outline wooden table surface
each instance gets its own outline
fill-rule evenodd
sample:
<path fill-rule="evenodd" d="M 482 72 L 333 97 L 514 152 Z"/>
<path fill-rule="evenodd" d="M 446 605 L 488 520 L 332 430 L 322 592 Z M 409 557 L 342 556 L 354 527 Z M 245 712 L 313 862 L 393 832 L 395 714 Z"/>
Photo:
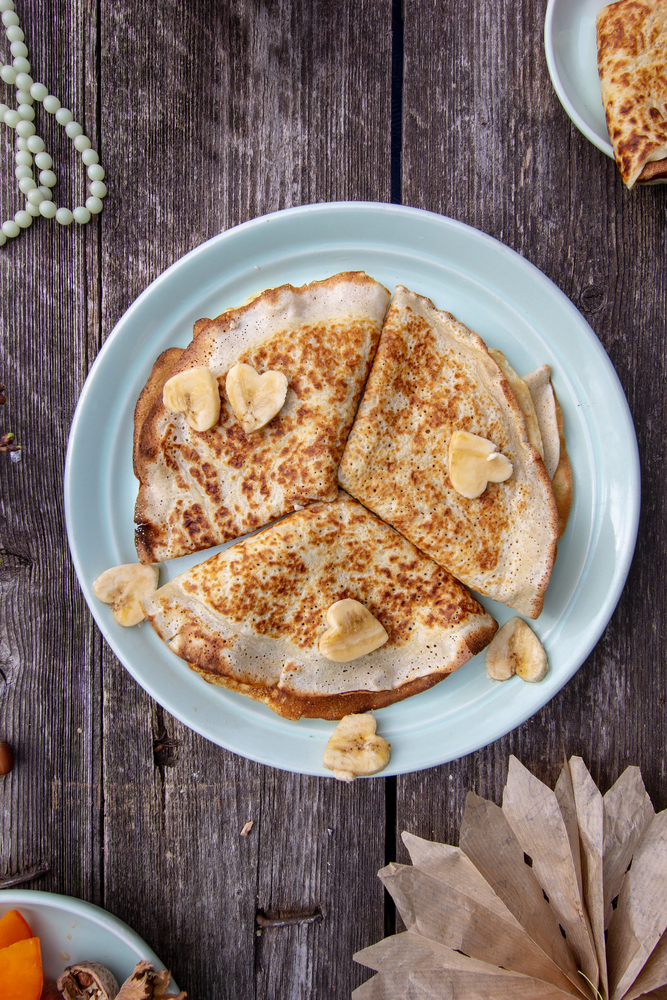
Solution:
<path fill-rule="evenodd" d="M 129 923 L 167 963 L 192 1000 L 344 998 L 370 975 L 350 957 L 394 928 L 397 919 L 375 873 L 389 860 L 406 860 L 401 830 L 457 844 L 462 805 L 468 789 L 500 802 L 510 752 L 547 782 L 555 782 L 564 752 L 582 755 L 604 792 L 629 763 L 639 765 L 657 810 L 667 807 L 665 760 L 665 578 L 667 574 L 665 348 L 667 188 L 626 192 L 612 162 L 576 131 L 553 93 L 542 48 L 546 0 L 456 3 L 436 0 L 382 0 L 158 0 L 144 5 L 132 0 L 16 0 L 34 73 L 80 120 L 107 170 L 109 193 L 103 213 L 87 226 L 63 228 L 42 219 L 0 250 L 0 375 L 10 401 L 0 411 L 0 432 L 13 429 L 24 449 L 20 465 L 0 454 L 0 734 L 15 748 L 16 769 L 0 783 L 0 873 L 16 873 L 44 861 L 50 871 L 31 885 L 93 901 Z M 69 427 L 84 380 L 98 349 L 129 305 L 164 269 L 207 238 L 256 216 L 294 205 L 334 200 L 396 201 L 461 220 L 502 241 L 541 269 L 585 315 L 615 365 L 635 419 L 644 489 L 638 547 L 621 601 L 594 652 L 556 698 L 533 718 L 496 743 L 450 764 L 402 777 L 343 783 L 278 771 L 237 757 L 188 730 L 146 695 L 105 646 L 88 612 L 70 561 L 63 515 L 62 478 Z M 60 204 L 80 204 L 85 195 L 81 164 L 52 120 L 41 132 L 58 159 Z M 22 207 L 13 176 L 13 133 L 2 126 L 0 199 L 4 219 Z M 257 917 L 318 913 L 322 920 L 258 930 Z M 238 836 L 248 818 L 256 823 L 249 837 Z"/>

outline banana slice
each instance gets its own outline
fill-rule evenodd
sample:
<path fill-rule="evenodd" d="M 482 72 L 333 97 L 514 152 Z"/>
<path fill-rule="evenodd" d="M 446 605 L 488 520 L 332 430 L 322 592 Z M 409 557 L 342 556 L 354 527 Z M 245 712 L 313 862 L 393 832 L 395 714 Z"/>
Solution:
<path fill-rule="evenodd" d="M 184 413 L 188 425 L 195 430 L 201 432 L 208 430 L 218 423 L 220 411 L 220 399 L 217 379 L 211 370 L 204 366 L 196 366 L 178 373 L 168 379 L 163 388 L 163 403 L 166 408 L 177 413 Z"/>
<path fill-rule="evenodd" d="M 549 477 L 553 479 L 560 460 L 560 436 L 559 432 L 555 398 L 550 376 L 550 368 L 546 364 L 525 376 L 524 381 L 530 392 L 533 402 L 544 446 L 544 461 Z"/>
<path fill-rule="evenodd" d="M 456 430 L 450 438 L 448 461 L 448 473 L 451 484 L 458 493 L 469 499 L 477 498 L 486 490 L 488 482 L 503 482 L 512 475 L 513 467 L 510 461 L 496 449 L 495 444 L 485 438 L 466 431 Z"/>
<path fill-rule="evenodd" d="M 521 618 L 513 618 L 498 631 L 486 650 L 486 670 L 489 677 L 494 680 L 505 680 L 516 674 L 525 681 L 534 682 L 542 680 L 548 670 L 548 663 L 546 653 L 539 639 L 527 624 Z"/>
<path fill-rule="evenodd" d="M 390 744 L 384 739 L 376 734 L 376 721 L 372 714 L 346 715 L 338 724 L 327 744 L 323 758 L 323 765 L 332 771 L 337 779 L 350 782 L 357 776 L 376 774 L 386 766 L 390 758 Z"/>
<path fill-rule="evenodd" d="M 117 623 L 125 627 L 130 627 L 142 621 L 145 616 L 140 602 L 150 596 L 157 590 L 159 575 L 158 566 L 133 563 L 110 568 L 101 574 L 94 582 L 93 589 L 96 597 L 105 603 L 113 605 L 113 616 Z"/>
<path fill-rule="evenodd" d="M 259 375 L 253 367 L 243 362 L 233 366 L 229 371 L 226 378 L 226 391 L 234 414 L 246 433 L 253 433 L 271 421 L 278 413 L 284 405 L 288 386 L 288 381 L 285 375 L 281 372 L 271 370 Z"/>
<path fill-rule="evenodd" d="M 321 654 L 328 659 L 337 662 L 348 662 L 375 650 L 388 641 L 388 634 L 382 625 L 368 610 L 364 605 L 354 599 L 344 599 L 333 604 L 326 613 L 327 622 L 331 627 L 321 635 L 318 644 Z"/>

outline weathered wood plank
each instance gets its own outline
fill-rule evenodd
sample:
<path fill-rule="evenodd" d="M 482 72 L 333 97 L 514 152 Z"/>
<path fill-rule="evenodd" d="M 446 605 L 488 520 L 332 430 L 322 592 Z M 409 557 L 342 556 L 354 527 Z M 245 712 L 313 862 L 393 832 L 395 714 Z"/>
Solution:
<path fill-rule="evenodd" d="M 43 859 L 52 870 L 35 885 L 99 901 L 100 845 L 99 805 L 100 677 L 95 665 L 99 649 L 69 559 L 63 518 L 62 479 L 68 427 L 98 333 L 97 277 L 97 227 L 63 229 L 51 221 L 37 220 L 30 229 L 0 249 L 0 381 L 6 382 L 9 404 L 0 411 L 0 427 L 14 430 L 23 448 L 23 462 L 12 466 L 7 455 L 0 455 L 0 669 L 3 675 L 0 696 L 2 733 L 15 748 L 16 768 L 2 783 L 0 818 L 1 870 L 20 871 Z M 42 80 L 89 130 L 94 124 L 97 100 L 95 48 L 89 44 L 96 31 L 96 4 L 87 1 L 42 5 L 31 0 L 15 4 L 24 30 L 34 78 Z M 38 108 L 36 124 L 54 158 L 59 179 L 54 195 L 59 204 L 79 204 L 85 183 L 71 144 L 53 118 Z M 0 135 L 0 201 L 3 220 L 24 206 L 14 179 L 15 134 L 3 126 Z M 5 103 L 15 104 L 15 89 L 1 85 Z M 4 32 L 0 46 L 3 64 L 10 59 Z"/>
<path fill-rule="evenodd" d="M 564 752 L 581 754 L 605 791 L 629 763 L 639 764 L 657 809 L 667 805 L 667 785 L 664 765 L 666 664 L 661 651 L 666 610 L 664 589 L 657 585 L 667 571 L 662 527 L 667 512 L 663 458 L 666 277 L 662 259 L 666 225 L 663 188 L 626 193 L 611 162 L 574 129 L 553 92 L 544 59 L 542 37 L 546 3 L 518 0 L 507 7 L 476 3 L 464 9 L 453 4 L 405 4 L 405 87 L 403 97 L 403 202 L 453 216 L 502 240 L 542 269 L 580 309 L 606 347 L 626 390 L 637 428 L 643 472 L 643 511 L 636 557 L 620 604 L 600 643 L 572 681 L 547 707 L 509 736 L 455 763 L 399 779 L 397 828 L 457 844 L 463 802 L 468 788 L 499 803 L 510 752 L 545 780 L 555 782 Z M 399 844 L 398 857 L 407 859 Z"/>
<path fill-rule="evenodd" d="M 291 205 L 339 198 L 389 200 L 390 164 L 391 3 L 262 2 L 251 0 L 214 4 L 159 3 L 148 20 L 135 2 L 102 2 L 102 146 L 111 188 L 102 224 L 102 324 L 104 337 L 138 293 L 167 266 L 208 237 L 254 216 Z M 163 715 L 105 649 L 104 658 L 104 901 L 146 937 L 193 997 L 346 997 L 368 974 L 352 964 L 351 953 L 382 934 L 382 893 L 374 874 L 384 862 L 384 783 L 362 782 L 348 789 L 332 781 L 305 778 L 249 763 L 208 743 L 164 714 L 166 732 L 180 744 L 174 767 L 153 766 L 153 749 Z M 272 915 L 320 911 L 321 923 L 267 928 L 257 935 L 256 910 Z M 249 818 L 256 822 L 249 838 L 238 835 Z"/>

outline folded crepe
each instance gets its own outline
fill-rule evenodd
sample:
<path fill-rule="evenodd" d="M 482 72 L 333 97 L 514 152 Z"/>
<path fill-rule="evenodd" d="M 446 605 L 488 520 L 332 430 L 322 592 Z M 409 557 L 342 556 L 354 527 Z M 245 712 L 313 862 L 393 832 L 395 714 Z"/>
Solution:
<path fill-rule="evenodd" d="M 337 468 L 374 355 L 390 295 L 386 288 L 362 272 L 347 272 L 297 288 L 290 285 L 265 290 L 239 308 L 227 311 L 214 320 L 198 320 L 193 341 L 185 350 L 169 349 L 159 357 L 135 409 L 134 470 L 140 485 L 135 511 L 137 552 L 142 562 L 156 562 L 203 549 L 239 536 L 314 501 L 334 500 L 337 492 Z M 268 371 L 282 372 L 288 380 L 287 398 L 279 412 L 265 427 L 247 434 L 235 416 L 224 389 L 227 371 L 238 362 L 251 365 L 260 375 Z M 196 367 L 208 367 L 220 384 L 220 418 L 210 430 L 196 431 L 189 425 L 184 414 L 165 409 L 162 397 L 164 383 L 175 374 Z"/>
<path fill-rule="evenodd" d="M 537 448 L 530 442 L 525 417 L 501 367 L 490 355 L 483 341 L 448 313 L 436 310 L 432 302 L 398 285 L 385 325 L 369 380 L 338 471 L 341 486 L 472 589 L 535 619 L 540 613 L 555 558 L 559 524 L 558 512 L 551 482 Z M 512 465 L 512 475 L 503 482 L 489 482 L 482 495 L 470 500 L 451 485 L 448 464 L 449 447 L 454 431 L 466 431 L 490 442 Z"/>
<path fill-rule="evenodd" d="M 441 567 L 342 491 L 334 502 L 314 505 L 290 516 L 214 556 L 165 585 L 143 604 L 146 616 L 168 647 L 208 681 L 260 700 L 285 718 L 315 717 L 330 719 L 385 706 L 433 686 L 487 645 L 498 627 L 473 596 Z M 328 628 L 326 613 L 334 603 L 350 598 L 363 604 L 388 632 L 388 641 L 378 649 L 348 662 L 334 662 L 320 654 L 317 641 Z"/>
<path fill-rule="evenodd" d="M 597 18 L 598 67 L 607 125 L 619 171 L 626 186 L 631 189 L 636 183 L 651 184 L 667 182 L 667 0 L 618 0 L 599 11 Z"/>

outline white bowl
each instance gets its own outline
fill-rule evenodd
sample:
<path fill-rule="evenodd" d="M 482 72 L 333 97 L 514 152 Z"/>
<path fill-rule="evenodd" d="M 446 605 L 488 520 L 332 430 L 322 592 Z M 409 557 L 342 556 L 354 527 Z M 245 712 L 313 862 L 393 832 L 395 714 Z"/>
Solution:
<path fill-rule="evenodd" d="M 120 983 L 130 976 L 137 963 L 144 959 L 150 962 L 159 970 L 165 967 L 145 942 L 133 930 L 120 920 L 97 906 L 75 898 L 43 891 L 0 889 L 0 918 L 9 910 L 17 909 L 28 923 L 34 935 L 39 937 L 45 978 L 55 981 L 65 968 L 74 963 L 86 960 L 97 961 L 108 967 Z M 178 993 L 178 987 L 171 981 L 170 992 Z"/>

